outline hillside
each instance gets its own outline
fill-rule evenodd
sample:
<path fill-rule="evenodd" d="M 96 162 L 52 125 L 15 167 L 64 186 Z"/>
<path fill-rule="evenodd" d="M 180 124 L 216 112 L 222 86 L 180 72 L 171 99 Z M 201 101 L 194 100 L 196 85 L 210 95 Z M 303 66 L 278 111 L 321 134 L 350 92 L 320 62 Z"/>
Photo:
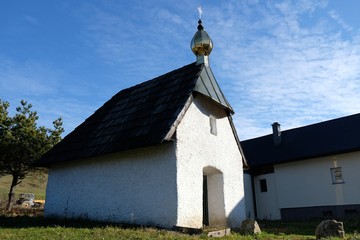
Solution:
<path fill-rule="evenodd" d="M 17 185 L 15 189 L 16 198 L 17 198 L 19 193 L 33 193 L 35 194 L 35 198 L 39 200 L 45 199 L 46 186 L 47 182 L 47 174 L 34 174 L 27 177 L 23 180 L 21 184 Z M 8 176 L 4 176 L 0 177 L 0 204 L 4 203 L 4 201 L 6 202 L 8 195 L 12 179 L 12 178 L 9 174 Z"/>

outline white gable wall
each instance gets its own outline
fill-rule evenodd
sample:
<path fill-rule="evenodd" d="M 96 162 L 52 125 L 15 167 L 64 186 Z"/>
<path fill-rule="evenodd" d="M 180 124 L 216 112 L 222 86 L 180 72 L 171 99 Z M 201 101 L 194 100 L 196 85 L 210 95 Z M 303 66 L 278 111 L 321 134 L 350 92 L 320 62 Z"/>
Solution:
<path fill-rule="evenodd" d="M 202 227 L 203 221 L 203 201 L 202 197 L 203 189 L 203 174 L 208 175 L 209 215 L 209 219 L 210 225 L 217 226 L 223 225 L 238 226 L 245 217 L 245 206 L 243 181 L 242 158 L 233 134 L 229 120 L 224 114 L 224 110 L 215 106 L 206 98 L 198 95 L 190 106 L 177 129 L 177 142 L 176 146 L 177 164 L 178 209 L 178 216 L 177 225 L 184 227 Z M 216 118 L 217 132 L 216 136 L 210 133 L 210 114 Z"/>
<path fill-rule="evenodd" d="M 45 215 L 69 218 L 83 218 L 102 221 L 124 222 L 129 223 L 151 225 L 157 225 L 165 227 L 173 227 L 176 223 L 177 200 L 176 187 L 176 165 L 174 149 L 174 144 L 163 144 L 158 146 L 151 147 L 110 155 L 62 164 L 55 165 L 50 168 L 45 209 Z"/>

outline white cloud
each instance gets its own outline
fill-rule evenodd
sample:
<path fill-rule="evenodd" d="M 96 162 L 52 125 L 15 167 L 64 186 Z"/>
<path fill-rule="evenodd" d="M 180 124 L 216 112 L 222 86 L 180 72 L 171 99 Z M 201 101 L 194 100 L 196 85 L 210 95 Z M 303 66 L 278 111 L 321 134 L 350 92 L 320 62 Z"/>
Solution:
<path fill-rule="evenodd" d="M 358 95 L 360 88 L 360 44 L 356 35 L 347 40 L 342 37 L 341 31 L 347 31 L 351 28 L 342 24 L 342 28 L 335 29 L 331 27 L 334 17 L 313 19 L 312 23 L 304 24 L 305 19 L 311 15 L 316 15 L 317 11 L 326 11 L 326 2 L 306 1 L 295 2 L 289 1 L 284 1 L 279 4 L 252 4 L 248 6 L 245 17 L 234 13 L 243 10 L 238 8 L 227 12 L 222 9 L 218 11 L 216 22 L 222 23 L 217 26 L 214 43 L 221 53 L 213 61 L 220 70 L 216 71 L 217 79 L 222 79 L 222 83 L 237 113 L 234 117 L 242 139 L 258 136 L 259 133 L 271 133 L 271 123 L 279 121 L 285 129 L 297 127 L 331 118 L 352 114 L 360 111 L 360 99 Z M 339 22 L 341 18 L 337 16 L 335 20 Z"/>
<path fill-rule="evenodd" d="M 213 39 L 215 47 L 211 57 L 211 64 L 217 78 L 237 113 L 234 117 L 238 131 L 242 139 L 253 137 L 270 132 L 272 122 L 279 121 L 284 129 L 295 127 L 357 112 L 360 101 L 356 94 L 360 89 L 360 48 L 359 37 L 354 36 L 350 39 L 343 39 L 341 31 L 350 31 L 352 27 L 346 24 L 336 12 L 328 9 L 328 2 L 311 0 L 293 1 L 278 1 L 234 1 L 203 5 L 203 20 L 205 29 Z M 181 5 L 165 4 L 158 8 L 150 8 L 140 15 L 136 4 L 130 9 L 119 14 L 117 4 L 114 8 L 118 11 L 96 7 L 86 9 L 92 13 L 86 33 L 89 42 L 104 60 L 121 68 L 120 76 L 144 81 L 185 64 L 181 59 L 192 59 L 188 46 L 192 35 L 196 30 L 195 23 L 189 21 L 190 13 L 184 13 L 194 7 L 193 17 L 197 17 L 196 6 L 186 2 Z M 341 27 L 335 29 L 334 23 Z"/>
<path fill-rule="evenodd" d="M 138 2 L 129 5 L 128 9 L 124 10 L 119 9 L 120 3 L 115 3 L 112 8 L 106 8 L 96 5 L 88 5 L 83 8 L 81 18 L 85 27 L 82 33 L 84 40 L 89 47 L 96 53 L 100 60 L 117 69 L 118 73 L 125 79 L 137 79 L 137 83 L 164 73 L 164 68 L 171 70 L 185 64 L 180 62 L 182 58 L 177 55 L 185 55 L 189 50 L 189 44 L 191 36 L 183 33 L 190 24 L 184 17 L 171 8 L 161 7 L 154 8 L 146 5 L 151 5 L 151 3 Z"/>
<path fill-rule="evenodd" d="M 279 121 L 283 130 L 346 115 L 360 111 L 360 101 L 358 95 L 360 88 L 360 32 L 335 10 L 329 7 L 328 1 L 306 0 L 262 1 L 247 0 L 243 1 L 210 1 L 202 3 L 204 28 L 213 40 L 215 47 L 210 58 L 212 69 L 225 94 L 235 110 L 234 120 L 241 140 L 270 133 L 272 122 Z M 18 98 L 17 90 L 25 86 L 31 102 L 53 120 L 56 113 L 63 115 L 70 129 L 81 122 L 114 93 L 121 89 L 152 78 L 196 60 L 189 49 L 190 41 L 196 30 L 198 14 L 197 9 L 198 3 L 189 0 L 176 2 L 163 1 L 155 6 L 153 1 L 133 1 L 127 4 L 120 2 L 87 3 L 81 10 L 71 9 L 81 24 L 77 28 L 85 46 L 83 56 L 88 61 L 104 67 L 94 74 L 98 81 L 83 82 L 78 77 L 88 78 L 80 73 L 75 76 L 70 73 L 64 73 L 51 65 L 40 62 L 15 63 L 2 58 L 0 68 L 0 92 L 3 97 L 12 94 Z M 37 95 L 47 98 L 55 107 L 50 109 Z M 91 93 L 95 95 L 91 101 L 87 98 Z M 68 85 L 63 87 L 62 78 Z M 102 86 L 106 84 L 114 84 L 110 87 Z M 68 84 L 74 78 L 78 81 Z M 37 20 L 26 17 L 27 21 Z M 56 97 L 49 96 L 56 93 Z"/>
<path fill-rule="evenodd" d="M 83 121 L 88 116 L 93 113 L 100 104 L 88 100 L 87 97 L 103 92 L 98 86 L 96 94 L 93 89 L 89 90 L 92 86 L 85 82 L 71 81 L 63 81 L 63 79 L 69 79 L 68 75 L 46 63 L 29 60 L 25 62 L 16 62 L 2 56 L 0 59 L 1 64 L 0 67 L 0 96 L 1 100 L 10 102 L 10 107 L 9 111 L 11 115 L 15 114 L 16 107 L 20 105 L 20 100 L 25 100 L 33 105 L 33 110 L 38 112 L 39 120 L 39 125 L 48 127 L 52 127 L 52 122 L 59 117 L 63 118 L 65 134 L 67 134 Z"/>
<path fill-rule="evenodd" d="M 59 117 L 61 117 L 63 121 L 63 126 L 65 130 L 64 134 L 66 135 L 69 133 L 84 121 L 88 117 L 93 114 L 96 109 L 100 107 L 100 105 L 96 106 L 87 104 L 86 101 L 80 100 L 76 98 L 72 97 L 66 98 L 53 97 L 49 97 L 45 103 L 42 99 L 31 99 L 27 101 L 32 103 L 34 110 L 38 111 L 39 119 L 39 125 L 48 127 L 53 129 L 52 122 Z"/>
<path fill-rule="evenodd" d="M 11 93 L 21 93 L 25 96 L 30 95 L 54 94 L 56 92 L 56 88 L 54 85 L 58 77 L 59 72 L 46 66 L 46 64 L 42 64 L 38 62 L 29 61 L 22 63 L 16 63 L 4 57 L 2 57 L 0 61 L 3 63 L 0 66 L 0 84 L 2 91 L 4 91 L 2 95 Z"/>
<path fill-rule="evenodd" d="M 336 11 L 332 10 L 328 12 L 329 16 L 334 19 L 337 23 L 341 25 L 341 27 L 348 31 L 352 31 L 353 29 L 353 27 L 346 23 L 339 15 L 339 14 L 336 13 Z"/>
<path fill-rule="evenodd" d="M 34 17 L 27 15 L 25 15 L 24 18 L 25 20 L 33 24 L 37 24 L 38 23 L 38 19 Z"/>

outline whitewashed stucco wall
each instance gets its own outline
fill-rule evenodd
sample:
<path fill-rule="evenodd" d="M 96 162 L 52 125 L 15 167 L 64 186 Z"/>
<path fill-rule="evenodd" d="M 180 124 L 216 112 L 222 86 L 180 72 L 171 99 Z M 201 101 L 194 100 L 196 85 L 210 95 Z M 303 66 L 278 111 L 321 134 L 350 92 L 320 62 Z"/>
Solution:
<path fill-rule="evenodd" d="M 360 204 L 360 193 L 359 188 L 360 176 L 359 172 L 360 166 L 360 152 L 355 152 L 311 159 L 289 163 L 279 164 L 274 167 L 278 192 L 278 203 L 280 208 L 307 207 L 318 206 L 337 205 Z M 341 167 L 344 183 L 342 184 L 333 184 L 330 169 L 333 167 Z"/>
<path fill-rule="evenodd" d="M 239 226 L 241 222 L 245 217 L 245 206 L 243 180 L 242 158 L 233 134 L 228 118 L 224 115 L 224 111 L 204 97 L 198 94 L 194 101 L 190 106 L 177 129 L 177 142 L 176 146 L 177 166 L 178 210 L 178 214 L 177 225 L 185 227 L 202 227 L 203 211 L 203 203 L 202 199 L 203 187 L 203 173 L 213 176 L 209 179 L 218 183 L 223 181 L 223 197 L 214 197 L 215 204 L 224 206 L 219 206 L 215 213 L 210 211 L 210 224 L 215 216 L 219 218 L 212 225 L 220 225 Z M 212 135 L 210 132 L 209 114 L 217 118 L 217 135 Z M 209 201 L 212 194 L 209 192 Z M 219 188 L 214 187 L 217 192 Z M 219 173 L 221 176 L 214 176 Z M 213 189 L 210 187 L 209 191 Z"/>
<path fill-rule="evenodd" d="M 103 221 L 125 222 L 129 223 L 151 225 L 157 225 L 165 227 L 173 227 L 176 223 L 177 218 L 176 165 L 174 146 L 173 142 L 160 145 L 111 155 L 51 166 L 49 174 L 45 212 L 45 216 L 56 216 L 70 218 L 79 217 Z"/>
<path fill-rule="evenodd" d="M 260 175 L 254 177 L 254 186 L 256 198 L 257 214 L 258 218 L 263 219 L 281 219 L 280 209 L 292 208 L 315 207 L 327 206 L 354 205 L 360 204 L 360 191 L 358 191 L 358 184 L 360 181 L 360 176 L 358 172 L 360 168 L 360 152 L 347 153 L 287 163 L 279 164 L 274 166 L 274 173 Z M 330 168 L 341 167 L 344 183 L 338 184 L 333 184 Z M 266 179 L 268 190 L 267 192 L 260 192 L 259 179 Z"/>
<path fill-rule="evenodd" d="M 187 111 L 177 129 L 175 142 L 114 154 L 93 158 L 74 161 L 69 163 L 53 165 L 50 169 L 45 210 L 45 215 L 72 218 L 81 217 L 95 220 L 134 223 L 134 224 L 155 225 L 170 228 L 174 226 L 196 228 L 201 228 L 203 224 L 203 174 L 209 175 L 208 181 L 209 191 L 209 219 L 212 225 L 219 225 L 238 226 L 245 217 L 245 206 L 243 180 L 242 158 L 232 131 L 230 123 L 223 110 L 199 94 Z M 217 136 L 210 134 L 209 114 L 217 118 Z"/>
<path fill-rule="evenodd" d="M 278 183 L 273 172 L 269 174 L 265 174 L 254 177 L 254 187 L 256 199 L 257 215 L 258 218 L 261 219 L 276 220 L 281 219 L 281 215 L 280 210 L 278 203 L 278 194 L 277 185 Z M 260 180 L 266 180 L 267 188 L 267 192 L 261 192 L 260 185 Z M 292 194 L 290 191 L 288 194 Z"/>

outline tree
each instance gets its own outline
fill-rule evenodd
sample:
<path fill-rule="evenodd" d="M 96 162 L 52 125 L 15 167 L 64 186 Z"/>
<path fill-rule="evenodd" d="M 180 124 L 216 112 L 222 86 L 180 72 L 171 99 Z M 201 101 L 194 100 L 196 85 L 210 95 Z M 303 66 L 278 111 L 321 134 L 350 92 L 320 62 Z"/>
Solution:
<path fill-rule="evenodd" d="M 37 126 L 37 121 L 39 118 L 36 111 L 31 111 L 32 105 L 21 99 L 21 106 L 16 108 L 16 113 L 13 117 L 9 116 L 8 109 L 10 105 L 9 103 L 0 99 L 0 175 L 12 175 L 12 182 L 10 188 L 7 209 L 11 211 L 14 200 L 14 191 L 16 186 L 24 179 L 27 174 L 36 170 L 36 168 L 33 163 L 41 157 L 46 152 L 61 140 L 61 135 L 64 131 L 61 118 L 56 119 L 53 123 L 54 129 L 50 129 L 43 126 Z"/>

